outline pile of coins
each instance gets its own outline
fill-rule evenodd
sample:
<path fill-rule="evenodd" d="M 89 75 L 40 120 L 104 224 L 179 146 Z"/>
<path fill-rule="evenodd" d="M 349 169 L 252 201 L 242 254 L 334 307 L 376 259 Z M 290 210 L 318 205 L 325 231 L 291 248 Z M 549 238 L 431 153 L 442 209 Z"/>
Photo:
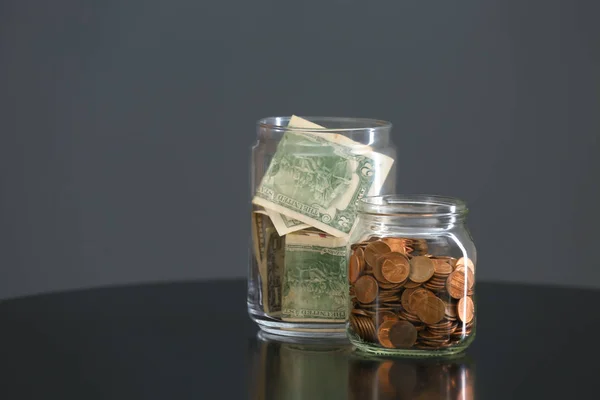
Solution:
<path fill-rule="evenodd" d="M 472 297 L 474 290 L 474 265 L 470 259 L 428 254 L 428 243 L 423 239 L 389 237 L 385 238 L 375 238 L 353 245 L 348 268 L 352 306 L 350 324 L 352 331 L 363 340 L 387 348 L 410 349 L 436 349 L 449 347 L 462 341 L 470 334 L 474 323 L 475 312 Z"/>

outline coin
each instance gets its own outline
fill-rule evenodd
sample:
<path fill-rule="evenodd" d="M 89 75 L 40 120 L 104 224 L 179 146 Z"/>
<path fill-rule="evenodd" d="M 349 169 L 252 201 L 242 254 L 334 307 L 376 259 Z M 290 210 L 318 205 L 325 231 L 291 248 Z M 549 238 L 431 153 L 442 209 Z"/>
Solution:
<path fill-rule="evenodd" d="M 410 295 L 408 303 L 408 311 L 415 313 L 423 300 L 427 297 L 432 296 L 436 296 L 432 292 L 424 288 L 418 288 Z"/>
<path fill-rule="evenodd" d="M 364 252 L 363 247 L 360 247 L 356 249 L 354 253 L 358 258 L 359 260 L 360 270 L 363 270 L 365 266 Z"/>
<path fill-rule="evenodd" d="M 456 261 L 456 268 L 463 266 L 464 267 L 465 265 L 474 273 L 475 266 L 472 260 L 468 258 L 462 257 Z"/>
<path fill-rule="evenodd" d="M 428 296 L 421 301 L 418 305 L 418 308 L 416 309 L 416 313 L 420 320 L 427 324 L 435 324 L 439 322 L 444 318 L 445 310 L 445 306 L 444 302 L 440 299 L 434 296 Z"/>
<path fill-rule="evenodd" d="M 382 271 L 382 265 L 385 260 L 385 255 L 382 255 L 377 259 L 376 264 L 373 268 L 373 275 L 377 280 L 378 282 L 386 284 L 391 283 L 383 276 Z"/>
<path fill-rule="evenodd" d="M 403 257 L 402 259 L 397 258 L 389 259 L 391 258 L 386 259 L 383 264 L 381 270 L 383 276 L 390 282 L 394 283 L 398 283 L 402 282 L 406 280 L 409 274 L 410 268 L 409 260 Z"/>
<path fill-rule="evenodd" d="M 417 336 L 417 330 L 410 322 L 406 321 L 397 321 L 390 327 L 389 332 L 389 339 L 395 348 L 409 348 L 416 342 Z"/>
<path fill-rule="evenodd" d="M 474 276 L 472 271 L 468 268 L 466 274 L 463 266 L 462 268 L 459 267 L 447 277 L 446 288 L 451 297 L 458 299 L 464 297 L 466 291 L 467 291 L 473 286 L 474 282 Z"/>
<path fill-rule="evenodd" d="M 410 261 L 410 272 L 409 277 L 411 281 L 420 283 L 425 282 L 430 279 L 433 275 L 434 271 L 434 266 L 433 262 L 430 258 L 423 256 L 414 256 Z"/>
<path fill-rule="evenodd" d="M 381 311 L 381 308 L 376 315 L 376 322 L 378 325 L 384 322 L 389 321 L 397 321 L 398 319 L 397 315 L 394 312 L 390 311 Z"/>
<path fill-rule="evenodd" d="M 357 308 L 353 309 L 352 309 L 351 313 L 357 315 L 369 316 L 369 315 L 366 311 L 361 309 L 355 309 Z"/>
<path fill-rule="evenodd" d="M 408 280 L 404 285 L 404 287 L 409 288 L 417 288 L 417 287 L 421 286 L 421 283 L 410 281 L 412 280 Z"/>
<path fill-rule="evenodd" d="M 474 316 L 474 304 L 471 298 L 467 296 L 460 299 L 457 306 L 457 311 L 459 319 L 464 322 L 467 323 L 471 322 Z"/>
<path fill-rule="evenodd" d="M 398 321 L 384 321 L 380 326 L 378 330 L 378 338 L 381 345 L 387 348 L 393 348 L 395 347 L 392 343 L 389 336 L 391 327 L 395 325 Z"/>
<path fill-rule="evenodd" d="M 367 264 L 374 268 L 376 266 L 377 258 L 384 254 L 391 252 L 391 250 L 387 244 L 381 241 L 376 241 L 369 243 L 366 247 L 364 251 L 364 257 Z"/>
<path fill-rule="evenodd" d="M 377 281 L 373 277 L 369 276 L 362 276 L 356 281 L 354 285 L 357 299 L 362 303 L 372 303 L 377 296 L 378 292 L 378 288 Z"/>
<path fill-rule="evenodd" d="M 409 302 L 411 294 L 417 289 L 405 289 L 402 294 L 401 297 L 401 304 L 404 309 L 408 311 L 410 311 L 410 306 Z"/>
<path fill-rule="evenodd" d="M 360 261 L 358 256 L 354 254 L 352 255 L 351 255 L 349 260 L 348 275 L 350 283 L 354 283 L 359 277 L 361 272 L 360 267 Z"/>
<path fill-rule="evenodd" d="M 434 264 L 434 273 L 437 275 L 442 275 L 446 276 L 450 274 L 453 270 L 452 266 L 445 260 L 441 259 L 435 259 L 433 260 Z"/>
<path fill-rule="evenodd" d="M 456 304 L 447 302 L 445 302 L 445 315 L 451 317 L 456 317 L 457 315 Z"/>
<path fill-rule="evenodd" d="M 404 254 L 406 253 L 405 247 L 406 243 L 405 239 L 401 238 L 398 238 L 389 237 L 382 239 L 390 248 L 392 252 L 398 252 Z"/>

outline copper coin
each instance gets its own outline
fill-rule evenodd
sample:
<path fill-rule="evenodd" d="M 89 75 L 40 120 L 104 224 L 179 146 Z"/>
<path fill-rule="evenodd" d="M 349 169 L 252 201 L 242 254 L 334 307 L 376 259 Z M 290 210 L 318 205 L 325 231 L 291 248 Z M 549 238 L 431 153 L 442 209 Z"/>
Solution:
<path fill-rule="evenodd" d="M 457 316 L 456 304 L 452 303 L 445 302 L 445 312 L 446 316 L 455 317 Z"/>
<path fill-rule="evenodd" d="M 356 296 L 358 300 L 362 303 L 370 303 L 374 301 L 377 296 L 378 292 L 378 288 L 377 281 L 373 277 L 369 276 L 362 276 L 355 282 L 354 287 L 356 292 Z"/>
<path fill-rule="evenodd" d="M 390 282 L 395 283 L 399 283 L 405 281 L 409 274 L 410 268 L 409 260 L 405 258 L 400 261 L 399 259 L 386 259 L 383 264 L 381 270 L 383 276 Z"/>
<path fill-rule="evenodd" d="M 417 289 L 405 289 L 402 294 L 401 297 L 401 304 L 404 309 L 408 311 L 411 311 L 409 302 L 411 294 Z"/>
<path fill-rule="evenodd" d="M 390 248 L 392 252 L 406 253 L 405 252 L 405 248 L 406 240 L 402 238 L 397 238 L 390 237 L 382 239 Z"/>
<path fill-rule="evenodd" d="M 376 241 L 369 243 L 366 247 L 364 251 L 364 257 L 367 264 L 374 268 L 376 267 L 376 263 L 378 258 L 382 255 L 391 252 L 391 250 L 387 244 L 381 241 Z"/>
<path fill-rule="evenodd" d="M 373 268 L 373 275 L 377 280 L 378 282 L 386 284 L 391 283 L 383 276 L 382 271 L 382 267 L 383 263 L 385 260 L 385 255 L 382 255 L 377 259 L 376 264 Z"/>
<path fill-rule="evenodd" d="M 462 257 L 456 261 L 456 268 L 467 266 L 474 274 L 475 266 L 472 260 L 468 258 Z"/>
<path fill-rule="evenodd" d="M 378 333 L 378 338 L 381 345 L 387 348 L 394 348 L 394 346 L 391 341 L 390 338 L 390 331 L 391 327 L 395 325 L 398 321 L 385 321 L 379 326 Z"/>
<path fill-rule="evenodd" d="M 357 315 L 369 316 L 369 315 L 366 311 L 361 309 L 355 309 L 357 308 L 353 309 L 352 309 L 351 313 Z"/>
<path fill-rule="evenodd" d="M 350 256 L 349 263 L 348 272 L 348 276 L 350 283 L 354 283 L 360 276 L 361 272 L 359 259 L 357 255 L 354 254 Z"/>
<path fill-rule="evenodd" d="M 435 324 L 439 322 L 444 318 L 445 310 L 445 306 L 444 302 L 440 299 L 434 296 L 429 296 L 423 299 L 419 304 L 418 308 L 416 309 L 416 313 L 420 320 L 427 324 Z"/>
<path fill-rule="evenodd" d="M 409 288 L 416 288 L 422 285 L 421 284 L 421 283 L 410 281 L 412 280 L 407 280 L 407 281 L 404 285 L 404 287 Z"/>
<path fill-rule="evenodd" d="M 435 274 L 443 275 L 446 276 L 450 274 L 453 270 L 453 267 L 444 260 L 439 259 L 435 259 L 434 262 L 434 270 Z"/>
<path fill-rule="evenodd" d="M 363 270 L 365 266 L 364 253 L 364 251 L 362 247 L 358 247 L 354 252 L 354 253 L 359 259 L 360 269 Z"/>
<path fill-rule="evenodd" d="M 409 348 L 413 346 L 416 341 L 417 337 L 417 331 L 413 324 L 407 321 L 397 321 L 390 327 L 389 334 L 389 339 L 395 348 Z"/>
<path fill-rule="evenodd" d="M 425 298 L 430 296 L 435 297 L 435 295 L 429 290 L 425 288 L 417 288 L 410 296 L 408 303 L 409 307 L 409 311 L 416 313 L 416 311 L 420 304 Z"/>
<path fill-rule="evenodd" d="M 457 306 L 457 311 L 459 319 L 464 322 L 468 323 L 472 321 L 474 316 L 474 304 L 471 298 L 467 296 L 460 299 Z"/>
<path fill-rule="evenodd" d="M 425 282 L 430 279 L 433 275 L 434 271 L 434 265 L 433 261 L 429 258 L 424 256 L 414 256 L 410 261 L 410 272 L 409 277 L 411 281 L 420 283 Z"/>
<path fill-rule="evenodd" d="M 474 276 L 473 272 L 468 268 L 466 275 L 464 267 L 462 268 L 458 268 L 448 276 L 446 284 L 446 288 L 451 297 L 458 299 L 464 297 L 467 291 L 473 286 L 474 282 Z"/>
<path fill-rule="evenodd" d="M 378 311 L 378 312 L 375 317 L 376 317 L 376 322 L 378 325 L 384 322 L 389 321 L 397 321 L 398 317 L 394 312 L 390 311 Z"/>

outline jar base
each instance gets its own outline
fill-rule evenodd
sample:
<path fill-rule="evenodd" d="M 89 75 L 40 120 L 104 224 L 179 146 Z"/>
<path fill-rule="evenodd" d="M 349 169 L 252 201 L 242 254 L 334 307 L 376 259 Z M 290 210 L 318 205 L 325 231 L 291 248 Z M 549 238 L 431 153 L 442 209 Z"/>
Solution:
<path fill-rule="evenodd" d="M 357 351 L 366 355 L 385 356 L 390 356 L 406 358 L 458 358 L 463 357 L 467 349 L 474 339 L 474 335 L 472 335 L 463 342 L 454 346 L 440 349 L 433 349 L 429 350 L 421 349 L 390 349 L 376 346 L 356 338 L 353 334 L 349 332 L 348 335 L 350 341 Z"/>
<path fill-rule="evenodd" d="M 289 322 L 279 320 L 268 316 L 264 312 L 252 308 L 249 303 L 248 310 L 249 314 L 252 320 L 256 322 L 260 329 L 265 332 L 274 335 L 293 337 L 334 339 L 341 339 L 346 338 L 346 326 L 344 322 L 336 323 L 311 323 Z"/>

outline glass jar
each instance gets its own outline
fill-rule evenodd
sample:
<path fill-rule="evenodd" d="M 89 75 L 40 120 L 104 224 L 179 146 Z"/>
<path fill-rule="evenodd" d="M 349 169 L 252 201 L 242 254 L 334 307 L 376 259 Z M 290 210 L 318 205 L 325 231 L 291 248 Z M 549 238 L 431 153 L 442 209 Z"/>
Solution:
<path fill-rule="evenodd" d="M 476 248 L 465 223 L 468 207 L 460 200 L 447 197 L 418 195 L 388 195 L 365 198 L 360 201 L 358 223 L 350 239 L 351 249 L 348 266 L 348 275 L 350 291 L 350 310 L 347 328 L 350 340 L 360 350 L 377 354 L 415 356 L 431 356 L 455 354 L 464 351 L 474 339 L 476 318 L 475 283 Z"/>
<path fill-rule="evenodd" d="M 390 139 L 391 123 L 369 119 L 322 117 L 301 118 L 293 116 L 265 118 L 257 122 L 258 139 L 252 150 L 251 175 L 252 221 L 252 243 L 249 262 L 247 303 L 250 316 L 264 331 L 274 334 L 294 336 L 344 337 L 348 309 L 347 268 L 349 238 L 357 223 L 357 206 L 362 197 L 395 192 L 395 165 L 396 151 Z"/>

